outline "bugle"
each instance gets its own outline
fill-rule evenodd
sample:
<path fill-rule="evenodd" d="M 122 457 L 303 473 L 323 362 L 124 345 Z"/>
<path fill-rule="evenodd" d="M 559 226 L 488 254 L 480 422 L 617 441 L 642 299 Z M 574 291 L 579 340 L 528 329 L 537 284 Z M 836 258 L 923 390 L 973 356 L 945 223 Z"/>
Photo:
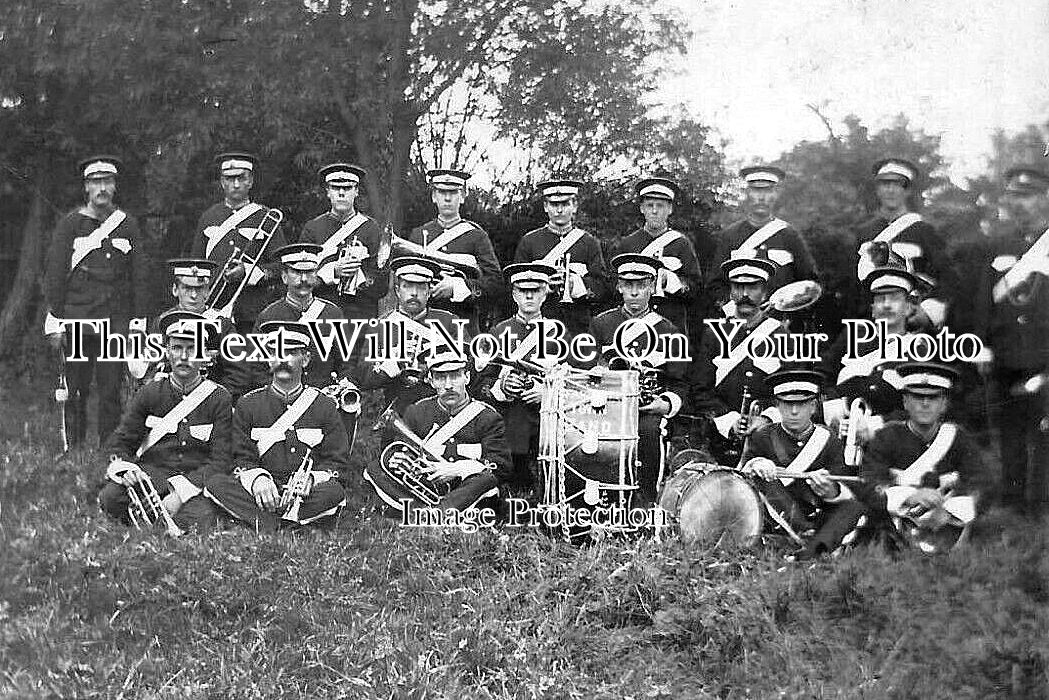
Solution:
<path fill-rule="evenodd" d="M 209 293 L 204 313 L 231 318 L 234 305 L 260 264 L 270 243 L 283 219 L 282 210 L 270 208 L 252 236 L 249 243 L 262 239 L 262 243 L 254 257 L 248 254 L 248 247 L 235 247 L 232 253 L 222 267 L 223 273 L 218 276 Z M 220 307 L 218 305 L 228 290 L 230 282 L 227 272 L 240 266 L 246 266 L 245 274 L 234 292 L 227 302 Z"/>
<path fill-rule="evenodd" d="M 859 434 L 861 427 L 865 428 L 869 423 L 871 415 L 871 409 L 863 398 L 857 397 L 850 405 L 847 418 L 848 424 L 845 437 L 844 454 L 844 463 L 851 467 L 858 467 L 862 460 L 863 448 L 859 441 Z"/>

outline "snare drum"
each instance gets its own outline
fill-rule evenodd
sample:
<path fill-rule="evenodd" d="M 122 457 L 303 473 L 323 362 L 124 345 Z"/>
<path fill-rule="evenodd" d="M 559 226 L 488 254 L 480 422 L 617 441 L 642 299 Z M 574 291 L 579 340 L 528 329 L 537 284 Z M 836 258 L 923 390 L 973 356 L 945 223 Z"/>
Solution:
<path fill-rule="evenodd" d="M 745 478 L 733 469 L 714 464 L 691 463 L 683 466 L 667 481 L 660 496 L 659 504 L 678 524 L 682 539 L 688 542 L 734 543 L 746 546 L 754 543 L 761 534 L 763 525 L 763 511 L 756 491 Z"/>

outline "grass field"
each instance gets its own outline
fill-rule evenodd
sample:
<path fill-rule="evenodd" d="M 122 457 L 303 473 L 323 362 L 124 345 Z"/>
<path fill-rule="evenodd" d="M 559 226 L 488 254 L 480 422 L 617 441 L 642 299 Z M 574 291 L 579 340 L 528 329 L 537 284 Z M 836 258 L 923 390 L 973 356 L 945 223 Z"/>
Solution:
<path fill-rule="evenodd" d="M 1049 568 L 1045 524 L 991 512 L 968 551 L 932 558 L 866 549 L 815 565 L 787 563 L 774 546 L 747 553 L 688 551 L 677 540 L 612 540 L 579 550 L 527 530 L 484 530 L 475 534 L 401 529 L 374 513 L 375 499 L 360 486 L 335 532 L 259 536 L 234 528 L 172 541 L 156 533 L 131 532 L 103 518 L 93 500 L 103 469 L 97 450 L 55 460 L 55 420 L 48 407 L 5 394 L 0 425 L 0 691 L 2 697 L 209 698 L 503 697 L 526 698 L 932 698 L 1049 697 Z M 357 458 L 374 459 L 374 447 L 366 445 Z"/>

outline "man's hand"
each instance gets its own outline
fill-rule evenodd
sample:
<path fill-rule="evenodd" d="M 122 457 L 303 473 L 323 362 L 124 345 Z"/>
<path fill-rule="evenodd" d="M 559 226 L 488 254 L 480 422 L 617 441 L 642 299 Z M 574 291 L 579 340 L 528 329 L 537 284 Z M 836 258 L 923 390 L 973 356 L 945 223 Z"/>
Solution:
<path fill-rule="evenodd" d="M 744 473 L 753 475 L 754 477 L 769 481 L 775 478 L 775 473 L 778 468 L 776 464 L 770 459 L 763 457 L 754 457 L 747 462 L 743 468 Z"/>
<path fill-rule="evenodd" d="M 255 479 L 252 485 L 252 494 L 255 499 L 257 506 L 262 510 L 270 512 L 275 512 L 280 502 L 280 495 L 274 482 L 268 475 L 262 475 Z"/>
<path fill-rule="evenodd" d="M 935 330 L 935 325 L 922 307 L 918 304 L 913 304 L 912 309 L 907 318 L 906 323 L 907 330 L 919 332 L 927 332 Z"/>
<path fill-rule="evenodd" d="M 917 488 L 902 504 L 907 511 L 910 517 L 918 517 L 931 510 L 933 510 L 942 506 L 945 498 L 938 490 L 930 488 Z"/>
<path fill-rule="evenodd" d="M 430 464 L 423 470 L 429 479 L 438 483 L 445 483 L 457 478 L 463 479 L 486 470 L 486 466 L 478 460 L 468 459 L 461 459 L 454 461 L 446 461 Z"/>
<path fill-rule="evenodd" d="M 501 379 L 500 385 L 501 391 L 508 397 L 517 399 L 526 388 L 525 378 L 519 373 L 515 372 L 511 372 Z"/>
<path fill-rule="evenodd" d="M 650 402 L 643 406 L 639 407 L 639 412 L 647 414 L 653 414 L 659 416 L 665 416 L 670 413 L 671 408 L 670 403 L 665 399 L 661 397 L 656 397 Z"/>
<path fill-rule="evenodd" d="M 541 403 L 543 394 L 541 385 L 533 381 L 525 390 L 521 392 L 521 400 L 528 404 L 534 405 L 538 405 Z"/>
<path fill-rule="evenodd" d="M 759 415 L 752 420 L 750 420 L 744 435 L 748 436 L 763 426 L 771 424 L 771 420 L 764 416 Z M 741 425 L 744 420 L 744 417 L 741 418 L 732 428 L 732 433 L 737 436 L 741 434 Z"/>
<path fill-rule="evenodd" d="M 245 263 L 228 266 L 223 273 L 227 281 L 234 284 L 239 283 L 242 278 L 247 274 L 247 267 Z"/>
<path fill-rule="evenodd" d="M 294 480 L 289 482 L 288 487 L 282 491 L 280 501 L 280 508 L 283 509 L 288 507 L 296 497 L 307 498 L 312 490 L 313 484 L 313 477 L 307 474 L 306 478 Z"/>
<path fill-rule="evenodd" d="M 173 516 L 179 511 L 183 504 L 177 493 L 173 489 L 169 493 L 162 498 L 162 504 L 169 514 Z"/>
<path fill-rule="evenodd" d="M 335 267 L 336 276 L 342 279 L 346 279 L 355 275 L 361 268 L 361 261 L 345 256 L 343 256 Z"/>
<path fill-rule="evenodd" d="M 829 471 L 826 469 L 822 469 L 808 472 L 810 486 L 816 495 L 825 500 L 836 498 L 841 492 L 840 485 L 836 482 L 831 480 Z"/>
<path fill-rule="evenodd" d="M 65 341 L 65 332 L 59 332 L 57 333 L 52 333 L 47 335 L 47 340 L 51 348 L 57 351 L 62 351 Z"/>
<path fill-rule="evenodd" d="M 431 300 L 449 299 L 453 296 L 453 283 L 450 277 L 441 277 L 437 284 L 433 288 L 430 297 Z"/>

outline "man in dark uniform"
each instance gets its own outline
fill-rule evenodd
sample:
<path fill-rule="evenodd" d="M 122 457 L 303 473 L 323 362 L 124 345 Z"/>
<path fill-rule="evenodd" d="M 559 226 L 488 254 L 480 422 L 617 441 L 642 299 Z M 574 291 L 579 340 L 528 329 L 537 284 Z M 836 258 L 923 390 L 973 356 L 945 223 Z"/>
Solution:
<path fill-rule="evenodd" d="M 314 295 L 314 291 L 318 284 L 318 271 L 322 246 L 312 243 L 288 244 L 274 252 L 282 267 L 281 278 L 286 288 L 285 296 L 266 307 L 258 314 L 256 332 L 263 328 L 264 324 L 275 321 L 291 321 L 305 323 L 328 321 L 332 323 L 317 323 L 317 332 L 333 339 L 328 357 L 324 357 L 319 348 L 312 347 L 312 358 L 304 373 L 304 382 L 310 386 L 324 387 L 350 374 L 352 367 L 349 357 L 343 358 L 335 338 L 336 325 L 346 320 L 342 310 L 334 303 Z M 343 332 L 348 343 L 352 338 L 352 329 L 347 326 Z"/>
<path fill-rule="evenodd" d="M 784 369 L 766 378 L 782 422 L 765 425 L 751 434 L 742 457 L 743 469 L 756 477 L 755 483 L 773 520 L 803 546 L 798 558 L 809 559 L 835 551 L 850 532 L 856 528 L 865 509 L 847 485 L 832 477 L 856 476 L 856 467 L 845 467 L 841 442 L 829 429 L 812 421 L 817 408 L 822 376 L 819 372 L 801 369 Z M 796 474 L 806 474 L 804 479 L 783 477 L 783 470 Z"/>
<path fill-rule="evenodd" d="M 218 155 L 216 159 L 224 200 L 209 207 L 199 218 L 190 256 L 216 261 L 225 282 L 223 290 L 212 306 L 224 309 L 247 275 L 247 282 L 232 308 L 233 320 L 238 330 L 245 333 L 253 327 L 257 313 L 276 295 L 275 288 L 279 271 L 273 256 L 274 251 L 286 243 L 279 221 L 274 230 L 272 218 L 267 220 L 270 208 L 250 200 L 258 159 L 246 153 L 232 152 Z M 267 245 L 265 233 L 260 227 L 274 231 Z M 261 252 L 261 260 L 253 267 L 249 261 L 258 258 Z M 239 264 L 231 264 L 235 256 L 243 261 Z"/>
<path fill-rule="evenodd" d="M 552 281 L 554 288 L 548 297 L 543 312 L 548 318 L 560 320 L 566 325 L 569 336 L 585 331 L 591 318 L 608 296 L 607 276 L 600 242 L 592 235 L 573 225 L 573 221 L 578 209 L 578 195 L 583 183 L 571 180 L 551 180 L 540 183 L 537 187 L 543 199 L 543 205 L 549 220 L 547 224 L 524 235 L 519 242 L 515 252 L 514 262 L 541 262 L 555 267 L 558 271 Z"/>
<path fill-rule="evenodd" d="M 63 319 L 109 319 L 111 333 L 145 332 L 145 317 L 149 311 L 146 295 L 148 272 L 137 221 L 115 206 L 116 182 L 120 161 L 112 156 L 95 156 L 80 163 L 87 200 L 84 205 L 60 219 L 54 231 L 46 276 L 46 295 L 49 311 L 44 331 L 54 349 L 64 353 L 66 348 L 76 348 L 72 325 L 63 328 Z M 98 430 L 100 445 L 118 424 L 121 410 L 121 382 L 125 366 L 123 362 L 96 362 L 101 349 L 99 330 L 84 325 L 82 332 L 84 361 L 69 361 L 66 366 L 69 395 L 65 408 L 70 444 L 76 446 L 84 443 L 87 426 L 87 405 L 92 380 L 97 379 L 99 398 Z"/>
<path fill-rule="evenodd" d="M 619 251 L 623 253 L 639 253 L 660 259 L 663 264 L 652 300 L 653 308 L 689 337 L 699 333 L 698 324 L 706 304 L 700 268 L 692 243 L 684 234 L 669 227 L 668 218 L 672 213 L 679 188 L 672 181 L 662 178 L 646 178 L 637 183 L 636 188 L 640 210 L 645 219 L 644 225 L 622 239 Z"/>
<path fill-rule="evenodd" d="M 425 357 L 443 345 L 448 345 L 447 337 L 459 346 L 459 325 L 463 325 L 463 346 L 453 348 L 465 352 L 470 338 L 463 320 L 461 324 L 448 311 L 428 308 L 429 295 L 440 274 L 440 266 L 431 259 L 403 255 L 390 263 L 398 305 L 396 309 L 384 315 L 374 329 L 370 330 L 364 346 L 369 356 L 374 344 L 379 356 L 358 364 L 359 386 L 366 390 L 383 389 L 385 401 L 400 415 L 411 405 L 420 399 L 433 394 L 432 387 L 421 380 L 425 372 Z M 436 326 L 443 328 L 446 338 Z"/>
<path fill-rule="evenodd" d="M 717 249 L 707 280 L 707 292 L 715 303 L 722 304 L 728 295 L 728 288 L 720 266 L 732 257 L 733 251 L 764 250 L 769 258 L 777 265 L 777 272 L 769 283 L 769 293 L 792 281 L 805 280 L 819 281 L 819 270 L 804 239 L 790 224 L 775 216 L 780 194 L 780 184 L 786 176 L 782 169 L 771 166 L 749 166 L 739 171 L 745 185 L 743 205 L 745 218 L 725 228 L 716 235 Z"/>
<path fill-rule="evenodd" d="M 432 307 L 446 310 L 457 317 L 470 320 L 473 333 L 479 331 L 479 316 L 498 302 L 503 282 L 499 263 L 487 233 L 475 223 L 462 219 L 460 213 L 466 182 L 470 174 L 462 171 L 449 169 L 435 169 L 427 172 L 433 202 L 437 210 L 437 218 L 413 229 L 409 235 L 409 240 L 433 251 L 472 259 L 481 273 L 477 279 L 444 273 L 431 294 L 430 303 Z"/>
<path fill-rule="evenodd" d="M 321 282 L 315 291 L 317 295 L 338 305 L 348 319 L 373 319 L 377 317 L 379 301 L 387 292 L 389 280 L 387 272 L 378 266 L 382 232 L 377 221 L 356 210 L 356 200 L 366 172 L 355 164 L 333 163 L 320 169 L 319 174 L 325 183 L 327 195 L 331 203 L 331 209 L 309 221 L 304 227 L 298 242 L 321 244 L 323 248 L 318 276 Z"/>
<path fill-rule="evenodd" d="M 514 340 L 508 342 L 509 355 L 502 359 L 523 364 L 515 365 L 491 363 L 480 372 L 479 394 L 495 406 L 506 419 L 506 438 L 512 456 L 513 473 L 508 485 L 524 489 L 532 488 L 537 480 L 535 458 L 538 453 L 539 409 L 542 397 L 542 376 L 539 371 L 554 362 L 554 350 L 547 348 L 549 354 L 545 360 L 535 358 L 539 348 L 539 321 L 543 319 L 542 306 L 550 290 L 550 279 L 557 271 L 551 266 L 540 263 L 516 263 L 507 266 L 504 271 L 510 284 L 512 298 L 516 306 L 515 315 L 496 324 L 490 332 L 497 340 L 506 335 Z"/>
<path fill-rule="evenodd" d="M 862 340 L 853 349 L 854 359 L 847 359 L 848 343 L 847 331 L 843 331 L 823 355 L 821 368 L 825 376 L 833 378 L 823 406 L 824 422 L 840 436 L 846 436 L 852 417 L 848 414 L 856 399 L 862 399 L 868 411 L 855 428 L 858 444 L 862 446 L 889 420 L 903 418 L 902 396 L 899 390 L 902 381 L 894 369 L 905 357 L 882 357 L 882 345 L 878 339 Z M 884 323 L 887 336 L 908 336 L 907 322 L 915 303 L 912 296 L 922 283 L 916 276 L 901 267 L 885 266 L 872 270 L 865 280 L 870 302 L 870 320 Z"/>
<path fill-rule="evenodd" d="M 302 384 L 303 370 L 310 360 L 308 330 L 299 323 L 287 322 L 272 334 L 270 347 L 283 349 L 285 356 L 271 359 L 272 384 L 247 393 L 237 404 L 233 422 L 233 462 L 231 470 L 207 477 L 205 493 L 229 515 L 259 530 L 272 531 L 282 524 L 307 525 L 332 518 L 345 503 L 345 491 L 349 462 L 347 434 L 334 402 L 316 388 Z"/>
<path fill-rule="evenodd" d="M 198 325 L 208 323 L 202 315 L 178 310 L 164 313 L 157 323 L 165 334 L 167 359 L 171 372 L 163 379 L 148 383 L 136 394 L 104 448 L 111 455 L 106 474 L 108 481 L 99 494 L 100 505 L 108 515 L 128 523 L 129 489 L 145 478 L 152 482 L 165 508 L 180 528 L 211 525 L 215 517 L 214 506 L 202 495 L 206 477 L 227 469 L 230 461 L 231 397 L 223 387 L 201 376 L 199 361 L 195 360 Z"/>
<path fill-rule="evenodd" d="M 899 158 L 889 158 L 876 162 L 871 170 L 876 180 L 876 192 L 880 207 L 873 216 L 859 225 L 856 232 L 859 260 L 857 267 L 857 279 L 862 283 L 875 267 L 887 264 L 890 258 L 918 276 L 923 282 L 925 300 L 913 308 L 909 323 L 913 328 L 926 329 L 943 326 L 948 307 L 958 282 L 943 239 L 920 215 L 910 210 L 908 199 L 912 194 L 920 195 L 916 184 L 920 174 L 918 168 L 912 162 Z"/>
<path fill-rule="evenodd" d="M 209 290 L 217 267 L 214 262 L 203 259 L 180 258 L 166 261 L 173 275 L 171 292 L 177 304 L 164 312 L 185 311 L 204 315 Z M 223 338 L 236 331 L 231 321 L 216 314 L 207 314 L 208 318 L 218 324 L 208 335 L 206 353 L 211 361 L 202 369 L 210 379 L 226 389 L 234 402 L 249 389 L 253 388 L 246 363 L 236 362 L 220 354 L 220 345 Z M 157 369 L 162 373 L 170 370 L 170 366 L 164 363 Z M 163 331 L 158 325 L 154 325 L 153 332 Z"/>
<path fill-rule="evenodd" d="M 639 434 L 638 457 L 641 463 L 640 480 L 641 494 L 654 501 L 665 471 L 667 423 L 680 412 L 687 393 L 686 373 L 689 366 L 689 359 L 675 358 L 672 337 L 678 336 L 687 356 L 688 343 L 677 327 L 650 307 L 662 262 L 658 259 L 638 253 L 622 253 L 610 261 L 618 277 L 617 289 L 623 300 L 622 305 L 598 315 L 591 323 L 590 332 L 609 367 L 637 369 L 642 375 L 638 430 Z"/>
<path fill-rule="evenodd" d="M 388 506 L 401 511 L 407 500 L 413 507 L 426 506 L 465 510 L 499 494 L 499 486 L 509 478 L 511 469 L 509 451 L 505 441 L 503 419 L 492 407 L 471 397 L 467 389 L 470 379 L 466 360 L 459 353 L 434 353 L 427 358 L 427 379 L 436 395 L 421 399 L 407 408 L 403 423 L 412 434 L 421 441 L 422 456 L 388 449 L 391 443 L 405 438 L 394 426 L 388 426 L 384 441 L 387 448 L 380 460 L 381 464 L 370 464 L 365 467 L 364 477 Z M 391 476 L 391 471 L 410 473 L 422 478 L 430 490 L 428 500 L 422 500 L 406 487 L 404 481 Z"/>
<path fill-rule="evenodd" d="M 903 380 L 902 387 L 907 420 L 890 422 L 875 435 L 865 452 L 860 472 L 863 482 L 856 489 L 858 496 L 867 503 L 872 515 L 882 524 L 890 522 L 894 529 L 924 551 L 930 552 L 966 539 L 969 524 L 976 518 L 978 504 L 988 497 L 991 482 L 981 460 L 981 452 L 970 434 L 958 425 L 943 420 L 957 375 L 949 366 L 928 362 L 912 362 L 899 365 L 897 370 Z"/>
<path fill-rule="evenodd" d="M 767 375 L 780 369 L 781 363 L 775 353 L 756 357 L 747 352 L 748 346 L 755 349 L 754 354 L 774 336 L 784 332 L 782 322 L 765 314 L 763 307 L 777 266 L 762 251 L 754 252 L 741 251 L 720 266 L 730 287 L 730 298 L 733 315 L 725 319 L 709 320 L 698 350 L 692 372 L 691 401 L 695 411 L 712 420 L 711 449 L 721 464 L 736 465 L 746 435 L 778 417 L 765 382 Z M 753 402 L 757 402 L 761 415 L 751 416 L 749 410 Z M 709 324 L 717 323 L 725 338 L 719 339 L 719 335 Z M 731 322 L 739 327 L 733 335 Z"/>
<path fill-rule="evenodd" d="M 1002 204 L 1009 219 L 1001 234 L 990 240 L 990 253 L 983 277 L 978 305 L 982 335 L 989 345 L 987 359 L 994 358 L 990 370 L 993 386 L 993 400 L 999 408 L 997 416 L 1002 468 L 1002 495 L 1004 502 L 1014 508 L 1037 512 L 1047 504 L 1046 471 L 1049 467 L 1049 420 L 1046 415 L 1049 398 L 1049 282 L 1046 278 L 1049 273 L 1049 175 L 1037 166 L 1011 168 L 1006 174 L 1006 185 Z"/>

